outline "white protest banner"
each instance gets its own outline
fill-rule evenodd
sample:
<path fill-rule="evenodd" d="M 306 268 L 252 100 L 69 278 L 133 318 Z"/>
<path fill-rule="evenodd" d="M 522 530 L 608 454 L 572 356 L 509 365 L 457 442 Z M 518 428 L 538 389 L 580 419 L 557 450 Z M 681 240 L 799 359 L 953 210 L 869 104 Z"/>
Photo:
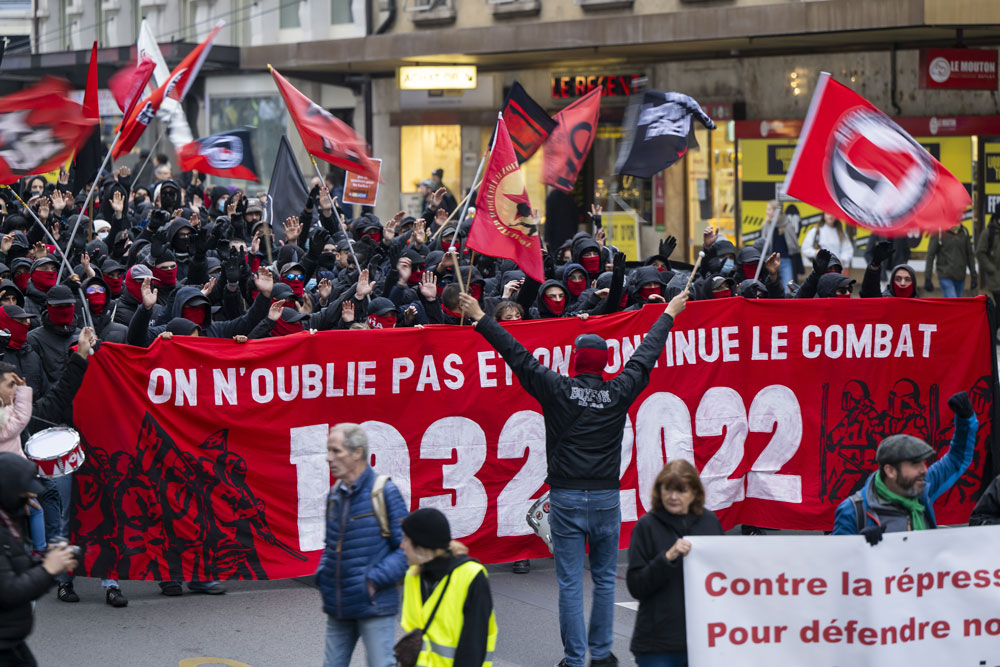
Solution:
<path fill-rule="evenodd" d="M 688 652 L 691 667 L 727 666 L 804 665 L 811 667 L 836 667 L 863 665 L 921 667 L 1000 665 L 1000 526 L 887 533 L 881 543 L 871 548 L 861 536 L 689 537 L 693 548 L 683 564 Z"/>

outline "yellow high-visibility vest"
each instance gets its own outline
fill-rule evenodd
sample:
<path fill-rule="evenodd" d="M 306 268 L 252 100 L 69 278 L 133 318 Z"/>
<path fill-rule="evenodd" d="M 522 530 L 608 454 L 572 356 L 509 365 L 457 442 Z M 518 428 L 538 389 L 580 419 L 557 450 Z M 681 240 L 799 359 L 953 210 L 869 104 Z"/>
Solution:
<path fill-rule="evenodd" d="M 423 636 L 423 649 L 419 655 L 416 663 L 418 667 L 452 667 L 464 621 L 463 609 L 470 585 L 480 572 L 486 574 L 486 570 L 480 563 L 470 560 L 452 570 L 450 583 L 432 622 Z M 425 603 L 422 599 L 419 568 L 412 565 L 404 579 L 404 594 L 401 625 L 408 632 L 417 628 L 423 629 L 442 593 L 448 576 L 439 581 Z M 493 653 L 495 649 L 497 634 L 495 615 L 491 611 L 487 643 L 487 651 L 482 667 L 492 667 Z"/>

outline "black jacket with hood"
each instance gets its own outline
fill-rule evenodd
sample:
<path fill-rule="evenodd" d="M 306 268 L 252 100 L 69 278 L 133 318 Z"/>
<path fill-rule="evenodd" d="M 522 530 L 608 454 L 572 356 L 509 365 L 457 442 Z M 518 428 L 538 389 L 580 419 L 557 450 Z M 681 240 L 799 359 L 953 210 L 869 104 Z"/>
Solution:
<path fill-rule="evenodd" d="M 56 584 L 56 579 L 42 567 L 41 561 L 29 554 L 26 543 L 27 529 L 25 501 L 20 495 L 30 489 L 34 471 L 30 463 L 15 453 L 0 453 L 0 509 L 6 516 L 0 522 L 0 651 L 17 647 L 30 633 L 33 626 L 33 613 L 32 602 L 43 595 Z M 13 525 L 16 534 L 7 526 L 7 520 Z"/>
<path fill-rule="evenodd" d="M 586 373 L 569 378 L 546 368 L 509 333 L 490 316 L 483 316 L 475 328 L 499 352 L 515 374 L 522 386 L 541 405 L 546 431 L 547 483 L 554 488 L 587 490 L 618 489 L 622 439 L 628 409 L 648 383 L 651 369 L 663 350 L 667 335 L 673 324 L 673 317 L 664 313 L 657 320 L 622 370 L 615 378 L 605 381 L 601 375 Z"/>
<path fill-rule="evenodd" d="M 169 320 L 182 317 L 182 308 L 190 301 L 200 299 L 206 302 L 206 314 L 204 323 L 200 326 L 203 337 L 231 338 L 236 335 L 248 335 L 257 323 L 265 317 L 270 306 L 270 298 L 259 294 L 248 311 L 237 319 L 221 322 L 212 322 L 211 309 L 201 291 L 194 287 L 184 286 L 177 289 L 170 310 Z M 127 342 L 132 345 L 145 347 L 151 344 L 160 333 L 168 330 L 168 325 L 150 326 L 152 311 L 143 307 L 137 308 L 128 328 Z"/>
<path fill-rule="evenodd" d="M 828 298 L 835 297 L 838 289 L 842 287 L 848 287 L 856 281 L 840 273 L 828 273 L 820 277 L 817 285 L 815 298 Z"/>
<path fill-rule="evenodd" d="M 49 318 L 47 310 L 41 314 L 42 326 L 31 330 L 28 335 L 27 341 L 37 353 L 41 361 L 44 376 L 49 386 L 54 385 L 64 372 L 69 358 L 70 348 L 76 341 L 80 331 L 74 324 L 59 326 L 52 323 Z M 76 309 L 80 307 L 78 303 Z"/>
<path fill-rule="evenodd" d="M 909 264 L 902 264 L 893 268 L 889 274 L 889 281 L 885 289 L 880 292 L 880 268 L 874 268 L 870 263 L 865 272 L 862 283 L 860 293 L 860 298 L 891 297 L 896 297 L 897 295 L 893 293 L 893 278 L 899 270 L 906 271 L 910 275 L 914 289 L 911 298 L 920 298 L 918 293 L 915 270 Z"/>

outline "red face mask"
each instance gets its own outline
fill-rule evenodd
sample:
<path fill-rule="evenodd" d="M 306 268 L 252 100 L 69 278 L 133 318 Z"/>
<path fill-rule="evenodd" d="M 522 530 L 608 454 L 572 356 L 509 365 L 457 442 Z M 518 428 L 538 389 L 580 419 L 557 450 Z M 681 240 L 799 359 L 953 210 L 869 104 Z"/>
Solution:
<path fill-rule="evenodd" d="M 110 292 L 115 296 L 119 295 L 121 292 L 123 284 L 123 277 L 121 276 L 114 278 L 109 276 L 105 276 L 105 281 L 108 285 Z"/>
<path fill-rule="evenodd" d="M 91 309 L 95 314 L 100 315 L 104 312 L 107 301 L 107 293 L 86 294 Z"/>
<path fill-rule="evenodd" d="M 546 306 L 553 314 L 558 316 L 562 315 L 565 309 L 566 303 L 566 299 L 556 300 L 548 296 L 543 295 L 543 301 Z"/>
<path fill-rule="evenodd" d="M 62 304 L 58 305 L 47 305 L 47 311 L 49 319 L 55 326 L 67 326 L 72 325 L 74 319 L 75 309 L 75 304 Z"/>
<path fill-rule="evenodd" d="M 28 284 L 31 279 L 31 274 L 28 272 L 24 272 L 13 277 L 13 281 L 17 287 L 21 290 L 22 294 L 27 288 Z"/>
<path fill-rule="evenodd" d="M 424 274 L 424 269 L 420 269 L 418 270 L 413 270 L 407 280 L 407 284 L 412 286 L 418 284 L 421 280 Z"/>
<path fill-rule="evenodd" d="M 461 320 L 463 314 L 460 312 L 453 311 L 446 306 L 442 303 L 440 306 L 443 312 L 447 315 L 454 318 Z"/>
<path fill-rule="evenodd" d="M 11 349 L 20 350 L 26 340 L 30 325 L 20 323 L 12 318 L 0 306 L 0 328 L 7 329 L 11 335 L 8 345 Z"/>
<path fill-rule="evenodd" d="M 639 288 L 639 297 L 644 301 L 648 302 L 650 298 L 654 295 L 658 295 L 662 292 L 659 286 L 644 286 Z"/>
<path fill-rule="evenodd" d="M 35 270 L 30 275 L 32 284 L 38 289 L 43 292 L 46 292 L 56 284 L 57 280 L 57 273 L 52 271 L 39 271 Z"/>
<path fill-rule="evenodd" d="M 624 308 L 627 304 L 628 300 L 628 294 L 627 292 L 623 292 L 619 305 L 620 308 Z"/>
<path fill-rule="evenodd" d="M 839 293 L 834 296 L 837 298 L 851 298 L 852 295 L 850 293 L 846 294 L 839 294 Z"/>
<path fill-rule="evenodd" d="M 128 293 L 137 301 L 141 303 L 142 299 L 141 288 L 142 282 L 131 278 L 130 278 L 125 281 L 125 287 Z"/>
<path fill-rule="evenodd" d="M 381 242 L 382 238 L 382 231 L 374 231 L 370 232 L 364 234 L 363 237 L 369 238 L 373 243 L 377 244 Z"/>
<path fill-rule="evenodd" d="M 580 263 L 589 274 L 593 275 L 599 272 L 600 262 L 600 256 L 598 255 L 587 257 L 582 257 Z"/>
<path fill-rule="evenodd" d="M 181 316 L 186 319 L 194 323 L 200 327 L 203 326 L 206 317 L 205 306 L 201 305 L 197 306 L 182 306 L 181 311 Z"/>
<path fill-rule="evenodd" d="M 368 324 L 371 329 L 383 329 L 394 328 L 396 323 L 396 315 L 382 315 L 370 314 L 367 319 Z"/>
<path fill-rule="evenodd" d="M 584 373 L 601 374 L 608 361 L 608 351 L 594 348 L 581 347 L 572 351 L 570 368 L 572 378 Z"/>
<path fill-rule="evenodd" d="M 586 289 L 587 283 L 586 279 L 567 279 L 567 285 L 568 291 L 575 297 L 577 297 Z"/>
<path fill-rule="evenodd" d="M 297 297 L 302 297 L 304 294 L 305 280 L 287 280 L 283 279 L 282 281 L 292 289 L 293 294 Z"/>
<path fill-rule="evenodd" d="M 177 269 L 176 266 L 171 269 L 162 269 L 155 266 L 152 270 L 153 277 L 157 278 L 162 286 L 166 286 L 168 287 L 175 286 L 177 282 Z"/>
<path fill-rule="evenodd" d="M 303 328 L 301 322 L 287 322 L 283 319 L 279 319 L 274 324 L 271 333 L 271 337 L 284 336 L 302 332 Z"/>
<path fill-rule="evenodd" d="M 669 269 L 668 268 L 665 264 L 664 266 L 658 266 L 657 268 L 658 272 L 665 272 Z"/>
<path fill-rule="evenodd" d="M 712 291 L 712 299 L 727 298 L 732 297 L 732 292 L 727 288 L 717 290 Z"/>
<path fill-rule="evenodd" d="M 915 289 L 915 285 L 911 282 L 907 287 L 902 287 L 893 282 L 892 285 L 892 292 L 894 296 L 907 298 L 913 296 Z"/>
<path fill-rule="evenodd" d="M 478 300 L 482 297 L 483 286 L 478 283 L 469 286 L 469 293 L 474 299 Z"/>
<path fill-rule="evenodd" d="M 752 264 L 741 264 L 744 276 L 748 279 L 753 279 L 756 274 L 758 264 L 754 263 Z"/>

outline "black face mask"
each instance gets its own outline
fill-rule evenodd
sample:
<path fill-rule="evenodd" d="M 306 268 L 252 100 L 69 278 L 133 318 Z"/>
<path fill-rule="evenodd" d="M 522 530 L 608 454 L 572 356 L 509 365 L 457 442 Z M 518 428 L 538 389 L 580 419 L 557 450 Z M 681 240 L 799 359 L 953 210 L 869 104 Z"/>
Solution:
<path fill-rule="evenodd" d="M 318 263 L 322 268 L 331 269 L 335 267 L 336 263 L 336 253 L 329 253 L 323 252 L 320 256 Z"/>
<path fill-rule="evenodd" d="M 135 206 L 139 206 L 146 201 L 146 195 L 142 194 L 135 194 L 134 197 L 133 202 Z"/>
<path fill-rule="evenodd" d="M 178 208 L 177 201 L 177 194 L 170 190 L 162 192 L 160 193 L 161 206 L 163 209 L 171 212 Z"/>
<path fill-rule="evenodd" d="M 187 253 L 189 249 L 190 245 L 190 237 L 184 237 L 178 236 L 173 239 L 172 244 L 175 250 L 182 253 Z"/>

